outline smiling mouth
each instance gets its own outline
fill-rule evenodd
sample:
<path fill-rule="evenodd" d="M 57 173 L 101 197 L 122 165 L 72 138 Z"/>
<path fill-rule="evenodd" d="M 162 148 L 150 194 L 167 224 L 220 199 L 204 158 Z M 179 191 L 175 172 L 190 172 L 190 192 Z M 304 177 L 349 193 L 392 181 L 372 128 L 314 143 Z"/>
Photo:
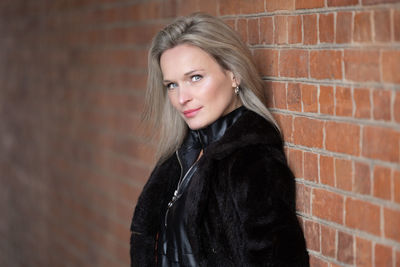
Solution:
<path fill-rule="evenodd" d="M 199 108 L 195 109 L 194 109 L 183 111 L 183 113 L 186 118 L 190 118 L 195 116 L 198 112 L 199 111 L 200 111 L 202 107 Z"/>

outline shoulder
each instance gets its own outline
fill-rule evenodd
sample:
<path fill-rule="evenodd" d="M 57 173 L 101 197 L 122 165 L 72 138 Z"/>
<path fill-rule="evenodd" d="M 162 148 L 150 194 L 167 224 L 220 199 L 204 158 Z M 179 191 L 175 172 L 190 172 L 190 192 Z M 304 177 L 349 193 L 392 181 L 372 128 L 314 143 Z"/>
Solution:
<path fill-rule="evenodd" d="M 226 159 L 230 162 L 230 171 L 232 174 L 232 178 L 239 177 L 251 177 L 252 180 L 257 179 L 271 180 L 272 177 L 285 177 L 292 179 L 292 174 L 287 164 L 286 158 L 282 148 L 265 144 L 258 145 L 248 145 L 237 150 L 230 156 Z"/>
<path fill-rule="evenodd" d="M 283 148 L 283 141 L 280 133 L 273 123 L 267 120 L 253 111 L 247 110 L 226 132 L 224 136 L 217 142 L 211 145 L 208 149 L 213 156 L 218 159 L 221 159 L 239 150 L 254 149 L 255 146 L 270 147 L 276 147 L 278 150 Z"/>
<path fill-rule="evenodd" d="M 262 199 L 266 198 L 275 203 L 283 204 L 291 209 L 294 209 L 295 204 L 295 181 L 294 176 L 287 163 L 283 150 L 270 145 L 250 145 L 237 150 L 230 156 L 225 159 L 220 167 L 225 168 L 225 173 L 230 174 L 224 177 L 220 177 L 220 179 L 226 180 L 226 184 L 232 189 L 228 190 L 237 194 L 236 198 L 240 199 L 240 196 L 247 196 L 258 201 Z"/>

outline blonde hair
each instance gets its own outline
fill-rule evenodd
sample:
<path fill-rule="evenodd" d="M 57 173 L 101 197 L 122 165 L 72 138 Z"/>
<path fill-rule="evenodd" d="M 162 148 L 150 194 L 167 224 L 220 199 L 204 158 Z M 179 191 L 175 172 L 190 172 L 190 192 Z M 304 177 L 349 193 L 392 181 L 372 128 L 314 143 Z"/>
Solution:
<path fill-rule="evenodd" d="M 187 125 L 180 115 L 172 106 L 167 96 L 167 92 L 163 83 L 163 75 L 160 66 L 160 58 L 163 52 L 180 44 L 189 44 L 200 48 L 214 58 L 223 69 L 231 71 L 240 83 L 240 91 L 239 96 L 244 106 L 249 109 L 257 113 L 274 124 L 279 131 L 279 129 L 274 119 L 269 111 L 263 103 L 265 99 L 263 88 L 263 83 L 254 64 L 251 53 L 247 46 L 242 42 L 238 34 L 221 20 L 221 19 L 202 13 L 195 13 L 186 17 L 179 18 L 159 32 L 154 38 L 151 45 L 148 57 L 148 80 L 146 97 L 145 101 L 144 120 L 151 122 L 152 129 L 161 129 L 157 156 L 162 161 L 177 150 L 182 143 L 188 129 Z"/>

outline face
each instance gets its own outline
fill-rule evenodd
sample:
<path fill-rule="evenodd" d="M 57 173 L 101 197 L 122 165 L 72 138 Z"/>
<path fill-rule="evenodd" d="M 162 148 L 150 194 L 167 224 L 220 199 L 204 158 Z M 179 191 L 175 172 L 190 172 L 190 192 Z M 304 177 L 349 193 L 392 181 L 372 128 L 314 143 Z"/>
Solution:
<path fill-rule="evenodd" d="M 227 114 L 241 105 L 239 97 L 234 92 L 234 88 L 239 84 L 236 80 L 232 72 L 222 69 L 213 57 L 198 47 L 186 44 L 183 44 L 167 50 L 161 55 L 160 64 L 163 75 L 163 82 L 170 101 L 174 108 L 178 111 L 189 127 L 194 130 L 203 128 L 214 122 L 220 117 Z"/>

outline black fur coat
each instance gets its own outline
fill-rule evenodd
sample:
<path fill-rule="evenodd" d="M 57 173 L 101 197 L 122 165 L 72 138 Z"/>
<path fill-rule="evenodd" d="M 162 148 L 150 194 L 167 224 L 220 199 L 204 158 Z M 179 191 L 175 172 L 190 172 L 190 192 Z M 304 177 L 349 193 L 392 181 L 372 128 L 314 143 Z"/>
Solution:
<path fill-rule="evenodd" d="M 191 220 L 188 233 L 195 256 L 200 266 L 308 266 L 309 262 L 304 237 L 295 213 L 295 184 L 294 177 L 287 165 L 281 137 L 274 127 L 262 117 L 251 111 L 246 111 L 226 132 L 220 140 L 209 145 L 199 162 L 199 168 L 191 180 L 196 186 L 191 186 L 188 195 L 191 205 L 187 211 Z M 156 265 L 156 241 L 162 217 L 176 187 L 180 173 L 180 167 L 175 154 L 154 169 L 139 198 L 134 214 L 131 227 L 131 265 L 141 267 Z"/>

